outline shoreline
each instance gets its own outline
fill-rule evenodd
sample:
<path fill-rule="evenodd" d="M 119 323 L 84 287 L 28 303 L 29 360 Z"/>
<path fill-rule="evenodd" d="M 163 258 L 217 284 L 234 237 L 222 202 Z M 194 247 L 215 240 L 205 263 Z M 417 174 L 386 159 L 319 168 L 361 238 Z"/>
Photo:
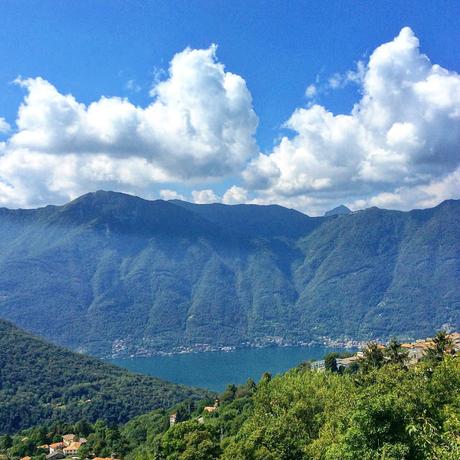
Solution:
<path fill-rule="evenodd" d="M 297 341 L 287 340 L 280 338 L 266 338 L 249 342 L 242 342 L 236 345 L 214 345 L 199 343 L 187 346 L 183 346 L 175 347 L 169 350 L 149 350 L 142 347 L 134 352 L 130 352 L 125 349 L 117 351 L 109 355 L 104 356 L 103 359 L 109 360 L 118 359 L 147 358 L 159 356 L 171 356 L 185 354 L 191 354 L 221 352 L 229 353 L 244 349 L 280 348 L 295 347 L 303 347 L 307 348 L 316 346 L 328 348 L 337 348 L 345 350 L 361 349 L 370 341 L 362 341 L 351 339 L 334 339 L 327 337 L 322 337 L 317 339 L 308 341 Z"/>

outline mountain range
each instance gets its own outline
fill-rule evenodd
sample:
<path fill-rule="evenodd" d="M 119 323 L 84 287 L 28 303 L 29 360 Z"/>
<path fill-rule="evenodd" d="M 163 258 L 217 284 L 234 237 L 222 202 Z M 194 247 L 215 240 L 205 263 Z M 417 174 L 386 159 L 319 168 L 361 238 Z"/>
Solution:
<path fill-rule="evenodd" d="M 405 339 L 426 336 L 443 327 L 460 329 L 460 200 L 448 200 L 433 208 L 403 212 L 375 208 L 316 217 L 279 206 L 205 204 L 201 205 L 180 201 L 147 200 L 120 193 L 99 191 L 84 195 L 65 205 L 25 210 L 0 209 L 0 316 L 55 343 L 98 356 L 124 356 L 229 346 L 276 343 L 302 343 L 310 341 L 387 338 L 393 334 Z"/>

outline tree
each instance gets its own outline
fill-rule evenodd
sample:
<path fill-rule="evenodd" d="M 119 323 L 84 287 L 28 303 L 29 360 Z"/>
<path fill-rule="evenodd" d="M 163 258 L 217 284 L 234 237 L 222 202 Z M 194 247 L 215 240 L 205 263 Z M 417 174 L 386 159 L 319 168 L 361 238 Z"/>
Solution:
<path fill-rule="evenodd" d="M 363 351 L 364 353 L 364 358 L 362 363 L 362 367 L 364 371 L 368 371 L 372 369 L 377 369 L 383 366 L 384 362 L 384 354 L 380 345 L 375 342 L 369 342 Z"/>
<path fill-rule="evenodd" d="M 88 436 L 91 432 L 92 428 L 91 424 L 85 419 L 80 419 L 75 425 L 75 431 L 79 436 L 84 437 Z"/>
<path fill-rule="evenodd" d="M 225 390 L 220 397 L 220 401 L 223 402 L 229 402 L 234 400 L 236 395 L 237 387 L 233 384 L 228 384 Z"/>
<path fill-rule="evenodd" d="M 330 371 L 333 372 L 338 372 L 337 359 L 338 354 L 336 353 L 330 353 L 326 355 L 325 360 L 325 369 Z"/>
<path fill-rule="evenodd" d="M 265 372 L 262 374 L 261 381 L 263 382 L 267 382 L 271 381 L 272 377 L 271 373 L 267 372 Z"/>
<path fill-rule="evenodd" d="M 180 460 L 212 460 L 218 458 L 221 452 L 221 450 L 217 438 L 212 436 L 209 431 L 195 431 L 185 435 L 186 446 L 185 449 L 180 456 Z"/>
<path fill-rule="evenodd" d="M 170 428 L 161 438 L 158 448 L 160 458 L 188 460 L 211 460 L 218 457 L 220 453 L 219 438 L 216 427 L 203 425 L 194 420 L 179 423 Z"/>
<path fill-rule="evenodd" d="M 446 331 L 439 331 L 433 339 L 433 345 L 428 348 L 425 357 L 429 360 L 435 362 L 439 362 L 443 360 L 445 354 L 453 352 L 453 343 Z"/>
<path fill-rule="evenodd" d="M 399 365 L 403 367 L 405 366 L 408 359 L 408 352 L 402 348 L 401 343 L 394 337 L 390 339 L 390 340 L 385 350 L 385 355 L 390 363 Z"/>
<path fill-rule="evenodd" d="M 6 434 L 8 435 L 0 436 L 0 453 L 1 451 L 5 451 L 8 449 L 13 445 L 13 441 L 10 435 Z"/>

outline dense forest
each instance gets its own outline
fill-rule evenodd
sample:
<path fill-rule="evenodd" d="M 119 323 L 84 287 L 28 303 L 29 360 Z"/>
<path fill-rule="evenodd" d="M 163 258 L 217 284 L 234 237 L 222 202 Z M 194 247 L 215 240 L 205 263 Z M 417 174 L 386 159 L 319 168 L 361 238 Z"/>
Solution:
<path fill-rule="evenodd" d="M 12 432 L 27 427 L 54 420 L 67 421 L 75 421 L 83 418 L 93 422 L 99 419 L 112 423 L 122 423 L 138 415 L 160 407 L 166 408 L 186 398 L 201 399 L 210 395 L 208 392 L 166 382 L 150 377 L 131 373 L 118 367 L 107 364 L 100 360 L 75 353 L 51 344 L 22 331 L 7 322 L 0 320 L 0 433 Z"/>
<path fill-rule="evenodd" d="M 127 460 L 314 460 L 451 460 L 460 459 L 460 360 L 450 350 L 445 335 L 440 334 L 421 362 L 408 366 L 406 354 L 395 340 L 383 351 L 372 343 L 367 347 L 359 366 L 345 369 L 336 366 L 336 354 L 326 357 L 326 371 L 320 372 L 310 369 L 310 363 L 304 363 L 284 374 L 273 378 L 268 374 L 263 375 L 259 383 L 250 381 L 239 387 L 231 385 L 220 395 L 218 409 L 209 412 L 202 409 L 213 400 L 197 401 L 187 400 L 167 411 L 161 409 L 135 418 L 120 427 L 99 421 L 92 425 L 81 419 L 76 425 L 55 424 L 37 427 L 14 435 L 0 437 L 0 450 L 11 459 L 28 454 L 39 460 L 45 456 L 33 446 L 59 439 L 59 435 L 70 432 L 87 437 L 88 442 L 81 448 L 80 455 L 82 459 L 91 454 L 107 456 L 114 454 Z M 169 415 L 176 413 L 176 423 L 170 426 Z"/>
<path fill-rule="evenodd" d="M 404 212 L 372 208 L 339 216 L 313 217 L 279 206 L 195 204 L 178 201 L 149 201 L 125 194 L 99 191 L 85 195 L 63 206 L 52 206 L 31 210 L 0 209 L 0 317 L 52 341 L 79 351 L 104 357 L 179 350 L 183 347 L 205 348 L 284 340 L 289 343 L 323 341 L 325 336 L 334 339 L 385 340 L 394 334 L 407 339 L 430 335 L 442 327 L 460 328 L 460 251 L 460 200 L 449 200 L 434 208 Z"/>

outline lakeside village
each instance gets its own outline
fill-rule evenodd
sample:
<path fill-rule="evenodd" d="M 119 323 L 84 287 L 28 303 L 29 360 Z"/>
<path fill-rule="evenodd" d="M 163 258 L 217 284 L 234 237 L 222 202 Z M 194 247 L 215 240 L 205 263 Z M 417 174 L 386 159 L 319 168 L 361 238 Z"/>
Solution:
<path fill-rule="evenodd" d="M 211 345 L 207 343 L 196 343 L 192 345 L 174 347 L 169 351 L 162 350 L 156 351 L 151 349 L 146 338 L 144 341 L 146 345 L 132 349 L 128 340 L 118 339 L 113 342 L 111 353 L 104 357 L 107 359 L 128 358 L 160 356 L 166 356 L 206 352 L 232 352 L 241 349 L 253 348 L 282 347 L 289 347 L 298 346 L 302 347 L 321 346 L 349 349 L 357 349 L 365 347 L 367 342 L 350 339 L 335 339 L 325 336 L 319 337 L 318 339 L 309 341 L 301 341 L 289 340 L 279 336 L 267 336 L 256 338 L 251 341 L 242 342 L 237 345 Z"/>
<path fill-rule="evenodd" d="M 411 365 L 415 364 L 422 359 L 430 348 L 433 348 L 434 343 L 432 338 L 426 338 L 417 340 L 411 343 L 401 343 L 401 349 L 407 352 L 407 363 Z M 358 351 L 357 353 L 349 357 L 343 358 L 336 358 L 335 360 L 337 369 L 347 369 L 358 364 L 365 357 L 363 351 Z M 455 353 L 460 352 L 460 333 L 455 332 L 447 335 L 447 338 L 452 342 L 452 348 Z M 324 371 L 326 368 L 326 363 L 324 359 L 322 360 L 313 361 L 310 365 L 312 370 Z M 384 350 L 385 346 L 381 344 L 376 344 L 377 348 Z"/>
<path fill-rule="evenodd" d="M 65 434 L 60 441 L 47 445 L 36 446 L 47 454 L 45 460 L 55 460 L 66 459 L 79 460 L 78 451 L 88 441 L 84 438 L 79 438 L 73 434 Z M 426 338 L 410 343 L 401 343 L 401 349 L 407 353 L 407 364 L 412 365 L 418 363 L 435 344 L 432 338 Z M 365 351 L 359 351 L 348 358 L 335 358 L 336 368 L 343 370 L 359 365 L 359 362 L 365 358 Z M 449 341 L 452 353 L 460 353 L 460 333 L 455 332 L 446 335 L 446 337 Z M 218 410 L 220 401 L 216 399 L 213 406 L 207 406 L 203 408 L 203 414 L 196 419 L 200 423 L 205 423 L 205 414 L 210 414 Z M 324 372 L 327 366 L 325 359 L 311 362 L 309 367 L 313 370 L 320 372 Z M 85 460 L 118 460 L 114 453 L 111 457 L 90 457 Z M 177 413 L 171 413 L 169 417 L 169 425 L 171 426 L 177 423 Z M 379 349 L 384 350 L 385 346 L 381 344 L 374 344 Z M 26 456 L 21 458 L 21 460 L 31 460 L 31 457 Z"/>

